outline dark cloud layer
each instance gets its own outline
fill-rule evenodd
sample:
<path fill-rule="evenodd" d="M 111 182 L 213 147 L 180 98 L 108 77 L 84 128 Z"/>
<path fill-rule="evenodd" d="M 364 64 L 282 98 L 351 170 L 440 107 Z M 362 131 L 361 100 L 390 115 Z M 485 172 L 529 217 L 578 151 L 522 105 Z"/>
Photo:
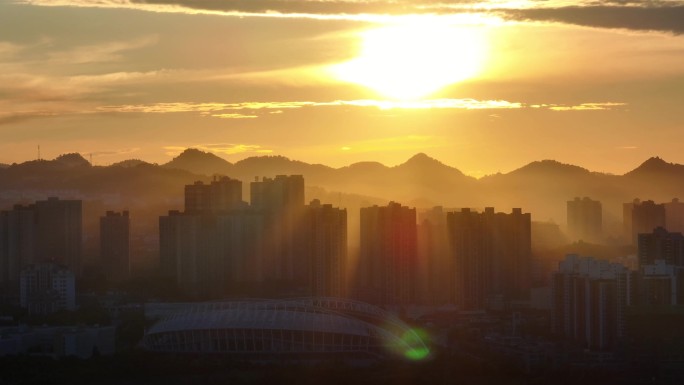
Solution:
<path fill-rule="evenodd" d="M 622 0 L 606 0 L 586 6 L 550 7 L 542 1 L 539 8 L 519 9 L 495 9 L 489 10 L 508 19 L 523 21 L 549 21 L 601 28 L 667 32 L 677 34 L 684 34 L 684 5 L 674 2 L 652 1 L 637 2 Z M 204 0 L 133 0 L 139 4 L 176 5 L 192 9 L 228 12 L 258 13 L 275 12 L 286 14 L 304 14 L 327 15 L 344 14 L 348 15 L 369 14 L 388 14 L 392 15 L 426 13 L 444 14 L 458 12 L 471 12 L 477 10 L 469 7 L 474 4 L 482 4 L 481 1 L 460 0 L 444 1 L 435 0 L 355 1 L 267 0 L 228 0 L 224 1 Z"/>
<path fill-rule="evenodd" d="M 504 17 L 518 20 L 535 21 L 549 21 L 593 27 L 604 28 L 667 32 L 675 34 L 684 34 L 684 6 L 634 7 L 600 6 L 589 6 L 587 7 L 541 8 L 535 9 L 509 10 L 504 11 Z"/>

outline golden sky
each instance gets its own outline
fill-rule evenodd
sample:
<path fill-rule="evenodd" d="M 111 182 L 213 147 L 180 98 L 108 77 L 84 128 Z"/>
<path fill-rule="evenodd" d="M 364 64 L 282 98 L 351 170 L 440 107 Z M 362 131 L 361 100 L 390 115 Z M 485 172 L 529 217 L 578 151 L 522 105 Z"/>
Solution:
<path fill-rule="evenodd" d="M 421 151 L 473 176 L 510 171 L 534 160 L 553 159 L 604 172 L 623 173 L 656 154 L 671 162 L 684 163 L 680 139 L 684 130 L 684 1 L 535 1 L 341 0 L 196 0 L 10 0 L 0 2 L 0 163 L 13 163 L 35 158 L 38 144 L 45 159 L 69 152 L 91 153 L 94 164 L 103 165 L 130 158 L 162 163 L 189 146 L 210 151 L 232 162 L 251 156 L 269 154 L 338 167 L 372 159 L 392 166 Z"/>

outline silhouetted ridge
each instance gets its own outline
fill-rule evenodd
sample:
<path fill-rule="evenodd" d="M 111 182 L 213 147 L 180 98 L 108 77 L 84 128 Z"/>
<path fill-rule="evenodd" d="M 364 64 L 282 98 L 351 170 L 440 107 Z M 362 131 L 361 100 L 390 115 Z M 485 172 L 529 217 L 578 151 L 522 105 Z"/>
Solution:
<path fill-rule="evenodd" d="M 341 168 L 340 170 L 347 170 L 356 172 L 361 171 L 384 171 L 388 170 L 388 167 L 379 162 L 367 161 L 363 161 L 361 162 L 357 162 L 350 165 L 346 167 Z"/>
<path fill-rule="evenodd" d="M 541 174 L 546 174 L 548 173 L 568 175 L 590 174 L 592 172 L 579 166 L 563 163 L 553 160 L 543 160 L 541 161 L 535 161 L 528 164 L 507 174 L 508 175 L 516 175 L 520 176 L 524 175 Z"/>
<path fill-rule="evenodd" d="M 232 165 L 230 162 L 211 153 L 202 151 L 197 149 L 190 148 L 185 150 L 179 155 L 167 163 L 163 165 L 164 167 L 173 168 L 189 171 L 194 173 L 207 175 L 228 173 Z"/>
<path fill-rule="evenodd" d="M 126 160 L 111 164 L 110 166 L 115 167 L 119 167 L 128 168 L 137 167 L 141 165 L 150 165 L 150 163 L 143 161 L 139 159 L 129 159 L 127 160 Z"/>
<path fill-rule="evenodd" d="M 72 167 L 82 167 L 92 165 L 84 157 L 77 153 L 70 153 L 61 155 L 54 159 L 53 163 L 55 163 L 63 166 Z"/>
<path fill-rule="evenodd" d="M 408 159 L 405 163 L 404 163 L 394 167 L 395 169 L 416 171 L 420 172 L 421 171 L 436 173 L 434 172 L 443 173 L 458 174 L 460 177 L 465 175 L 459 170 L 449 166 L 423 153 L 419 153 Z"/>
<path fill-rule="evenodd" d="M 659 157 L 651 157 L 635 169 L 625 174 L 625 176 L 644 176 L 664 174 L 683 174 L 680 176 L 684 176 L 684 165 L 669 163 Z"/>
<path fill-rule="evenodd" d="M 236 166 L 243 167 L 273 167 L 280 168 L 289 166 L 294 165 L 309 165 L 305 163 L 300 161 L 292 160 L 286 157 L 277 155 L 278 156 L 259 156 L 249 157 L 239 161 L 235 163 Z"/>

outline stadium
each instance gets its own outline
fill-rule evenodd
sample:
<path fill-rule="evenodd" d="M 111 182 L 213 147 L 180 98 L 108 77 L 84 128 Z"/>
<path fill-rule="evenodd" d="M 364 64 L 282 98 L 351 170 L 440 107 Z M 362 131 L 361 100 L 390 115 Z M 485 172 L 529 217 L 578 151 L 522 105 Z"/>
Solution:
<path fill-rule="evenodd" d="M 363 302 L 337 298 L 301 298 L 280 300 L 251 300 L 229 301 L 189 304 L 153 325 L 145 334 L 142 344 L 148 350 L 160 352 L 206 354 L 233 354 L 259 356 L 298 357 L 310 355 L 319 357 L 324 354 L 372 358 L 399 356 L 413 360 L 423 359 L 429 355 L 430 351 L 419 334 L 393 315 L 379 308 Z"/>

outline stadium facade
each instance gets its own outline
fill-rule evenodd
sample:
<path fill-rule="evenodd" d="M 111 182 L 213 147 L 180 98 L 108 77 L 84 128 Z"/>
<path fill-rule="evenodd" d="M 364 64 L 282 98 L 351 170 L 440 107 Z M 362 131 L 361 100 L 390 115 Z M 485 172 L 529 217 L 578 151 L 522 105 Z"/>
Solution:
<path fill-rule="evenodd" d="M 156 323 L 145 334 L 142 345 L 149 350 L 161 352 L 205 354 L 232 354 L 260 356 L 297 357 L 312 354 L 320 358 L 324 354 L 372 358 L 399 356 L 414 360 L 429 356 L 429 349 L 419 334 L 395 316 L 375 306 L 362 302 L 337 298 L 301 298 L 278 300 L 242 300 L 189 304 Z"/>

